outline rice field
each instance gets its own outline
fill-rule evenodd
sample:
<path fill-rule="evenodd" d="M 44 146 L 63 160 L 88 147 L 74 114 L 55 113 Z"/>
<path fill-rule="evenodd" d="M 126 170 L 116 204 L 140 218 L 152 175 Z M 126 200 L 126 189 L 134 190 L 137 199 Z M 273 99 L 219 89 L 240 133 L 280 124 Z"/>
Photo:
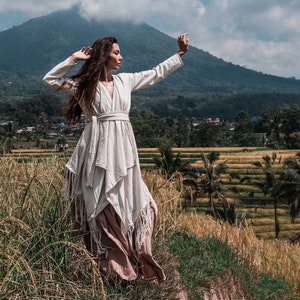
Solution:
<path fill-rule="evenodd" d="M 201 153 L 208 153 L 215 150 L 221 154 L 218 162 L 225 162 L 228 168 L 226 174 L 222 174 L 222 185 L 228 200 L 236 205 L 236 211 L 237 217 L 246 217 L 249 224 L 253 226 L 254 231 L 258 237 L 270 238 L 274 238 L 274 223 L 272 223 L 273 215 L 273 208 L 272 204 L 267 202 L 262 192 L 258 187 L 254 186 L 253 181 L 258 181 L 262 179 L 264 175 L 261 169 L 254 166 L 253 162 L 258 161 L 262 161 L 262 157 L 267 155 L 271 157 L 275 152 L 278 160 L 276 167 L 281 168 L 284 159 L 294 156 L 299 150 L 272 150 L 265 148 L 245 147 L 221 147 L 219 148 L 174 148 L 172 149 L 175 154 L 179 153 L 183 162 L 190 162 L 194 167 L 199 168 L 202 164 L 200 157 Z M 45 149 L 18 149 L 8 156 L 14 158 L 18 161 L 30 161 L 37 158 L 42 159 L 51 159 L 55 158 L 64 161 L 69 157 L 71 150 L 63 153 Z M 279 215 L 281 228 L 280 239 L 287 239 L 300 231 L 300 217 L 296 219 L 295 224 L 290 224 L 289 211 L 289 207 L 283 204 L 279 209 Z M 157 148 L 139 148 L 140 165 L 143 170 L 152 170 L 155 166 L 153 160 L 153 156 L 160 154 Z M 192 205 L 186 204 L 188 206 L 197 207 L 198 213 L 206 213 L 207 198 L 197 197 Z M 249 176 L 253 182 L 245 182 L 241 183 L 237 177 Z"/>
<path fill-rule="evenodd" d="M 86 294 L 90 295 L 88 299 L 111 299 L 105 289 L 96 264 L 72 229 L 69 203 L 64 200 L 61 195 L 62 183 L 62 168 L 69 154 L 54 154 L 43 157 L 32 155 L 22 161 L 22 156 L 19 152 L 16 156 L 2 158 L 0 168 L 0 299 L 86 299 Z M 143 174 L 145 181 L 158 204 L 159 212 L 159 222 L 155 235 L 161 242 L 169 235 L 176 231 L 187 231 L 199 237 L 213 236 L 227 243 L 238 255 L 241 260 L 245 262 L 256 272 L 266 272 L 271 275 L 286 280 L 292 287 L 296 295 L 300 295 L 299 277 L 300 251 L 299 246 L 290 245 L 281 240 L 274 240 L 271 235 L 265 237 L 269 239 L 258 238 L 258 235 L 272 234 L 272 209 L 265 207 L 257 207 L 239 206 L 240 213 L 248 213 L 249 217 L 243 225 L 231 226 L 225 223 L 219 222 L 197 211 L 183 209 L 184 202 L 182 198 L 183 188 L 181 174 L 175 174 L 167 180 L 156 170 L 143 169 Z M 295 231 L 299 223 L 291 224 L 288 221 L 286 208 L 280 208 L 282 228 L 290 234 Z M 146 288 L 146 293 L 150 294 L 154 287 L 150 290 Z M 169 291 L 173 289 L 168 287 Z"/>
<path fill-rule="evenodd" d="M 226 174 L 222 174 L 222 187 L 229 202 L 235 203 L 237 219 L 241 217 L 246 218 L 248 223 L 253 227 L 253 230 L 257 237 L 268 238 L 275 238 L 273 216 L 274 212 L 272 203 L 266 199 L 261 190 L 252 183 L 263 179 L 264 175 L 261 169 L 254 166 L 253 162 L 258 161 L 263 162 L 262 157 L 267 155 L 271 157 L 276 152 L 277 158 L 274 168 L 281 168 L 284 160 L 289 157 L 294 157 L 299 150 L 272 150 L 264 148 L 251 148 L 229 147 L 227 148 L 172 148 L 174 154 L 180 153 L 180 156 L 183 162 L 190 162 L 195 168 L 200 168 L 203 164 L 200 158 L 201 153 L 210 153 L 212 150 L 221 153 L 218 162 L 225 162 L 227 167 Z M 294 224 L 292 224 L 289 215 L 289 207 L 285 204 L 281 204 L 278 211 L 281 231 L 279 237 L 284 240 L 289 238 L 300 231 L 300 216 L 296 219 Z M 153 161 L 151 162 L 153 155 L 158 155 L 158 150 L 150 148 L 139 149 L 141 166 L 148 169 L 153 167 Z M 190 203 L 185 204 L 190 211 L 191 207 L 196 208 L 199 214 L 205 214 L 208 199 L 199 196 Z M 241 183 L 240 178 L 248 176 L 252 181 L 245 181 Z"/>

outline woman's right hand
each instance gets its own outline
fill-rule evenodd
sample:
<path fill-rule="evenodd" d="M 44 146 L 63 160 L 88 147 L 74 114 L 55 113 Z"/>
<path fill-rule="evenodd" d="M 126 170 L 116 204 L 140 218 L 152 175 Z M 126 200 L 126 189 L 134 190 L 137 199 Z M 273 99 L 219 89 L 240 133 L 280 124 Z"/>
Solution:
<path fill-rule="evenodd" d="M 80 50 L 76 52 L 73 53 L 70 58 L 75 63 L 79 60 L 88 60 L 91 56 L 92 51 L 92 47 L 88 46 L 89 47 L 84 47 Z"/>

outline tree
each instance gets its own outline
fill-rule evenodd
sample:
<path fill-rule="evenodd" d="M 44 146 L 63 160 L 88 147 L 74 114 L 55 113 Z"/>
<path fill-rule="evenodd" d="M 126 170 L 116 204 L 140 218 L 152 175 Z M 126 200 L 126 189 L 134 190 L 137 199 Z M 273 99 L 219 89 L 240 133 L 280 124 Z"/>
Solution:
<path fill-rule="evenodd" d="M 170 178 L 172 174 L 181 169 L 182 163 L 180 156 L 180 153 L 174 154 L 169 144 L 162 144 L 159 148 L 160 156 L 154 156 L 153 158 L 154 162 L 158 168 L 160 168 L 164 171 L 168 178 Z"/>
<path fill-rule="evenodd" d="M 295 132 L 299 132 L 300 130 L 300 108 L 297 104 L 289 106 L 290 105 L 283 105 L 280 109 L 280 113 L 283 121 L 285 134 L 288 135 Z"/>
<path fill-rule="evenodd" d="M 236 115 L 234 120 L 236 125 L 235 124 L 234 134 L 233 138 L 235 143 L 239 146 L 245 147 L 248 146 L 255 146 L 257 143 L 254 133 L 254 125 L 249 116 L 247 113 L 242 111 L 243 112 L 240 112 Z"/>
<path fill-rule="evenodd" d="M 220 134 L 222 131 L 222 126 L 218 125 L 210 124 L 205 120 L 194 120 L 191 124 L 190 143 L 190 147 L 213 147 L 218 145 L 218 141 L 220 140 Z"/>
<path fill-rule="evenodd" d="M 285 135 L 284 124 L 284 120 L 282 115 L 279 110 L 271 109 L 267 109 L 264 114 L 264 118 L 265 126 L 268 132 L 267 133 L 268 142 L 267 145 L 272 148 L 280 149 L 282 148 L 286 148 Z"/>
<path fill-rule="evenodd" d="M 300 211 L 300 151 L 294 157 L 288 158 L 284 161 L 285 171 L 282 177 L 282 190 L 284 194 L 287 198 L 290 208 L 291 222 L 294 223 L 296 217 Z"/>
<path fill-rule="evenodd" d="M 277 157 L 277 153 L 273 153 L 272 158 L 267 155 L 263 157 L 263 164 L 259 161 L 253 162 L 253 165 L 260 168 L 264 172 L 264 177 L 262 181 L 256 181 L 255 183 L 262 191 L 266 198 L 268 196 L 273 203 L 274 213 L 275 235 L 277 239 L 279 237 L 280 227 L 278 216 L 278 203 L 282 198 L 281 177 L 282 173 L 278 167 L 281 162 L 281 158 L 278 158 L 277 163 L 277 167 L 275 167 Z"/>
<path fill-rule="evenodd" d="M 289 105 L 284 105 L 281 109 L 281 113 L 283 120 L 284 125 L 283 127 L 286 138 L 286 142 L 287 148 L 292 149 L 299 149 L 300 147 L 300 107 L 297 105 L 287 106 Z"/>
<path fill-rule="evenodd" d="M 218 213 L 214 202 L 214 198 L 218 199 L 222 203 L 223 209 L 228 211 L 230 210 L 230 206 L 223 192 L 221 183 L 221 179 L 220 175 L 226 172 L 227 167 L 225 163 L 221 163 L 217 164 L 216 161 L 220 158 L 220 153 L 213 151 L 208 154 L 201 153 L 201 159 L 204 163 L 203 167 L 200 168 L 199 173 L 199 182 L 198 184 L 200 192 L 203 195 L 207 194 L 209 199 L 209 212 L 214 218 L 218 217 Z"/>
<path fill-rule="evenodd" d="M 160 146 L 161 142 L 158 138 L 160 134 L 161 128 L 161 122 L 157 115 L 150 111 L 140 111 L 142 112 L 132 114 L 131 121 L 135 135 L 136 142 L 139 147 L 155 147 Z"/>
<path fill-rule="evenodd" d="M 261 124 L 267 134 L 267 146 L 278 149 L 283 148 L 295 149 L 299 148 L 300 142 L 300 107 L 295 104 L 290 106 L 285 104 L 280 107 L 276 109 L 272 108 L 266 109 L 263 114 Z"/>
<path fill-rule="evenodd" d="M 2 134 L 3 136 L 1 141 L 1 145 L 2 144 L 6 143 L 5 150 L 7 153 L 11 153 L 11 152 L 13 145 L 13 140 L 15 137 L 15 128 L 12 121 L 7 121 L 9 122 L 2 123 L 1 126 L 3 130 Z"/>
<path fill-rule="evenodd" d="M 176 136 L 172 137 L 175 142 L 175 143 L 177 146 L 178 147 L 188 147 L 189 145 L 189 126 L 187 119 L 182 115 L 180 115 L 177 117 Z"/>

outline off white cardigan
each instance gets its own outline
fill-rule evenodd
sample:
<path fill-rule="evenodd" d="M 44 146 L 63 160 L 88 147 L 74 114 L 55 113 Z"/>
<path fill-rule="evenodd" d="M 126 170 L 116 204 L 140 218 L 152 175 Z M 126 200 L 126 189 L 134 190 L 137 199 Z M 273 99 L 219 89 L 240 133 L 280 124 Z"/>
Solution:
<path fill-rule="evenodd" d="M 101 253 L 105 250 L 99 242 L 100 229 L 98 228 L 95 220 L 97 215 L 110 203 L 118 214 L 122 222 L 122 231 L 132 244 L 132 232 L 136 230 L 136 248 L 140 249 L 145 237 L 145 233 L 151 224 L 150 205 L 154 208 L 157 214 L 157 207 L 141 176 L 137 149 L 134 136 L 128 115 L 130 110 L 131 100 L 131 93 L 137 90 L 148 88 L 166 77 L 183 65 L 181 58 L 177 53 L 152 69 L 135 73 L 121 73 L 113 75 L 114 87 L 112 98 L 105 87 L 99 81 L 94 106 L 95 116 L 88 115 L 83 105 L 82 110 L 90 121 L 86 126 L 69 161 L 66 166 L 66 170 L 70 173 L 67 180 L 66 196 L 71 199 L 80 199 L 84 201 L 85 211 L 81 213 L 89 223 L 91 229 L 94 233 L 93 237 L 98 246 L 98 252 Z M 71 95 L 75 95 L 76 89 L 73 84 L 63 84 L 71 80 L 65 75 L 75 63 L 68 58 L 56 66 L 45 75 L 43 79 L 44 83 L 53 88 Z"/>

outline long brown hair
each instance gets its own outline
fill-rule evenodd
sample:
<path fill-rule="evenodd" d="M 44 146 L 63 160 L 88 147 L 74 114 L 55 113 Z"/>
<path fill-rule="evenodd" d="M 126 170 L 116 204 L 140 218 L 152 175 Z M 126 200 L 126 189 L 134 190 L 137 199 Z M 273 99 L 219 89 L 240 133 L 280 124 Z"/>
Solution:
<path fill-rule="evenodd" d="M 105 65 L 108 57 L 109 57 L 112 47 L 114 43 L 118 43 L 116 38 L 112 37 L 108 37 L 100 39 L 96 40 L 92 46 L 92 51 L 90 59 L 86 60 L 82 66 L 77 74 L 71 77 L 76 83 L 77 91 L 75 95 L 71 97 L 70 101 L 65 105 L 64 110 L 64 118 L 68 124 L 78 122 L 80 118 L 82 112 L 82 108 L 79 104 L 79 99 L 87 110 L 87 114 L 93 114 L 94 110 L 92 105 L 95 100 L 96 88 L 100 79 L 104 80 Z"/>

